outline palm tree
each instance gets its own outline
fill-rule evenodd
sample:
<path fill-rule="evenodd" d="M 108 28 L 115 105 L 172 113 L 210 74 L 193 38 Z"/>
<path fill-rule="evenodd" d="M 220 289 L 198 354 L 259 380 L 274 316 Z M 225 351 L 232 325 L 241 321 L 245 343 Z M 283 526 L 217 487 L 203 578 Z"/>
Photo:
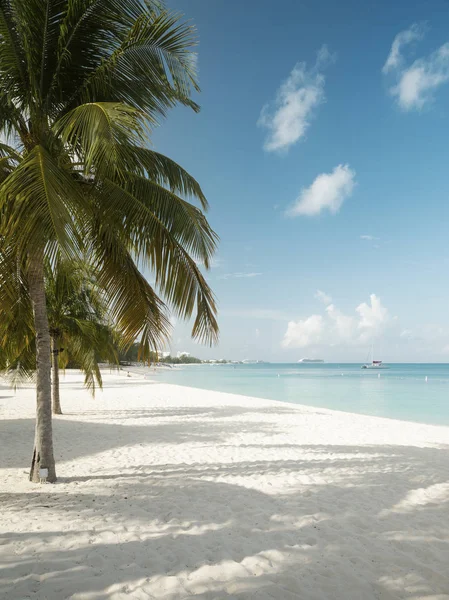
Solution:
<path fill-rule="evenodd" d="M 65 368 L 69 363 L 73 363 L 85 373 L 85 385 L 94 393 L 96 383 L 101 389 L 102 379 L 98 360 L 118 364 L 117 333 L 109 322 L 105 295 L 101 294 L 94 277 L 86 263 L 60 260 L 53 270 L 48 262 L 46 268 L 46 294 L 52 349 L 53 371 L 52 385 L 53 391 L 53 414 L 62 414 L 60 400 L 59 377 L 59 367 Z"/>
<path fill-rule="evenodd" d="M 165 300 L 181 319 L 194 315 L 192 337 L 213 344 L 218 336 L 215 299 L 196 262 L 202 262 L 207 269 L 218 240 L 204 215 L 208 203 L 198 183 L 175 162 L 147 148 L 150 132 L 167 110 L 179 103 L 198 111 L 190 91 L 198 89 L 195 71 L 195 29 L 150 0 L 0 0 L 0 134 L 8 143 L 0 144 L 0 234 L 5 238 L 4 262 L 18 262 L 25 273 L 33 310 L 36 339 L 36 373 L 37 407 L 36 432 L 30 480 L 57 480 L 53 451 L 51 409 L 51 344 L 45 295 L 44 260 L 54 261 L 56 254 L 71 258 L 87 253 L 97 274 L 100 287 L 108 294 L 111 316 L 129 344 L 140 338 L 142 359 L 170 334 Z M 0 299 L 6 310 L 13 297 L 11 285 L 0 273 Z M 156 288 L 151 287 L 142 272 L 144 268 L 154 271 Z M 188 201 L 196 198 L 200 208 Z M 6 274 L 13 270 L 4 264 Z"/>
<path fill-rule="evenodd" d="M 102 379 L 99 364 L 99 359 L 118 365 L 118 351 L 117 346 L 119 335 L 109 322 L 105 295 L 100 292 L 88 263 L 76 261 L 64 261 L 59 257 L 53 267 L 47 258 L 45 264 L 45 278 L 46 300 L 51 341 L 52 363 L 52 398 L 53 414 L 62 414 L 60 399 L 59 370 L 71 363 L 81 369 L 85 375 L 85 384 L 94 394 L 96 384 L 102 388 Z M 0 347 L 7 360 L 0 361 L 0 368 L 15 387 L 24 380 L 33 380 L 36 366 L 35 362 L 36 342 L 31 304 L 28 289 L 17 286 L 19 294 L 13 308 L 19 312 L 5 312 L 0 308 Z M 18 329 L 17 324 L 20 320 L 22 327 Z"/>

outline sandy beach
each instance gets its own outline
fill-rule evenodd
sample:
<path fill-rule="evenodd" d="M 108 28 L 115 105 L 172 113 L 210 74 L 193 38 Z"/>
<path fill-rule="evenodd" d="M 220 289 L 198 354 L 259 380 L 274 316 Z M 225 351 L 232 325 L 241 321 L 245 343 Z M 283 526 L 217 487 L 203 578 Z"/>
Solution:
<path fill-rule="evenodd" d="M 26 477 L 31 456 L 35 405 L 34 391 L 30 386 L 15 393 L 4 384 L 0 385 L 1 492 L 0 499 L 0 597 L 7 599 L 158 599 L 162 600 L 201 599 L 399 600 L 449 600 L 449 428 L 396 421 L 157 383 L 121 373 L 105 374 L 105 389 L 93 399 L 82 387 L 82 375 L 70 372 L 61 383 L 62 416 L 54 419 L 55 452 L 59 479 L 55 485 L 31 485 Z"/>

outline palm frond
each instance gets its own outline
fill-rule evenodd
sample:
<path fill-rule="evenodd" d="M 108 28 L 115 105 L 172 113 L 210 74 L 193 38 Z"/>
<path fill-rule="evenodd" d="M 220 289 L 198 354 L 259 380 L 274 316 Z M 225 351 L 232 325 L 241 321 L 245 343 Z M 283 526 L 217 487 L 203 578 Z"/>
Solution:
<path fill-rule="evenodd" d="M 163 187 L 151 179 L 127 173 L 124 182 L 121 187 L 139 201 L 157 220 L 195 259 L 204 264 L 208 269 L 210 260 L 216 250 L 218 237 L 211 228 L 204 214 L 196 207 L 172 192 Z"/>
<path fill-rule="evenodd" d="M 0 209 L 7 207 L 7 220 L 4 225 L 4 233 L 17 241 L 19 252 L 32 252 L 52 240 L 56 239 L 62 250 L 70 255 L 76 254 L 81 246 L 80 231 L 80 222 L 83 218 L 83 211 L 86 206 L 81 190 L 72 177 L 54 161 L 50 154 L 41 146 L 36 146 L 3 183 L 0 189 Z"/>
<path fill-rule="evenodd" d="M 18 26 L 16 3 L 12 0 L 0 0 L 0 39 L 3 41 L 0 44 L 0 62 L 1 84 L 2 92 L 7 94 L 16 99 L 23 98 L 24 95 L 28 93 L 28 80 L 25 68 L 25 54 Z"/>
<path fill-rule="evenodd" d="M 139 110 L 120 103 L 104 102 L 96 102 L 81 105 L 71 111 L 54 124 L 54 131 L 64 144 L 69 144 L 83 161 L 85 174 L 100 175 L 113 177 L 116 173 L 120 174 L 123 167 L 120 148 L 123 144 L 135 143 L 144 141 L 144 131 L 141 123 L 142 116 Z"/>
<path fill-rule="evenodd" d="M 141 6 L 142 10 L 119 43 L 108 57 L 103 59 L 98 67 L 82 83 L 69 100 L 65 110 L 71 109 L 73 104 L 84 102 L 111 100 L 119 101 L 142 110 L 150 117 L 166 114 L 166 110 L 179 102 L 196 110 L 199 106 L 190 99 L 191 88 L 199 90 L 196 80 L 196 65 L 190 48 L 195 44 L 195 29 L 190 25 L 179 22 L 179 17 L 166 11 L 158 12 Z M 139 86 L 134 85 L 137 80 L 143 83 Z M 110 47 L 114 48 L 113 42 Z"/>
<path fill-rule="evenodd" d="M 101 218 L 91 232 L 92 245 L 91 250 L 91 259 L 98 277 L 98 283 L 104 293 L 108 303 L 110 315 L 122 337 L 125 346 L 129 346 L 137 339 L 141 339 L 141 360 L 148 360 L 151 352 L 168 341 L 170 330 L 170 325 L 166 307 L 143 275 L 139 271 L 124 243 L 115 234 L 113 224 Z"/>
<path fill-rule="evenodd" d="M 0 237 L 0 353 L 2 357 L 2 366 L 3 373 L 15 388 L 22 379 L 31 379 L 36 363 L 35 348 L 34 341 L 35 337 L 31 302 L 29 297 L 26 278 L 24 274 L 26 266 L 19 261 L 14 250 L 6 241 L 4 237 Z"/>
<path fill-rule="evenodd" d="M 143 147 L 122 145 L 120 149 L 121 153 L 121 159 L 129 173 L 142 176 L 162 186 L 167 188 L 176 194 L 189 198 L 198 199 L 203 210 L 208 210 L 208 202 L 198 182 L 184 169 L 174 161 L 167 157 L 150 149 Z"/>
<path fill-rule="evenodd" d="M 216 343 L 218 339 L 218 325 L 216 319 L 216 306 L 213 294 L 190 252 L 198 259 L 208 261 L 215 247 L 215 234 L 209 230 L 206 240 L 199 240 L 198 229 L 198 219 L 195 227 L 187 211 L 183 215 L 179 212 L 176 219 L 166 224 L 159 219 L 154 211 L 157 201 L 145 189 L 139 188 L 136 181 L 132 181 L 122 187 L 112 181 L 104 180 L 101 187 L 97 191 L 102 208 L 97 221 L 104 225 L 108 221 L 113 228 L 113 218 L 117 227 L 119 223 L 124 239 L 129 240 L 133 251 L 141 260 L 145 260 L 155 274 L 157 286 L 161 291 L 167 301 L 181 318 L 190 318 L 196 306 L 197 313 L 192 332 L 194 338 L 210 344 Z M 163 200 L 171 193 L 159 187 L 160 196 L 159 208 L 168 212 L 163 205 Z M 175 200 L 173 193 L 172 204 Z M 182 203 L 177 199 L 180 207 Z"/>
<path fill-rule="evenodd" d="M 46 296 L 50 333 L 54 340 L 65 349 L 59 356 L 59 364 L 63 368 L 70 362 L 74 363 L 85 373 L 87 385 L 94 391 L 95 383 L 101 386 L 101 376 L 98 365 L 100 359 L 118 364 L 117 341 L 117 333 L 108 321 L 109 317 L 105 298 L 98 287 L 92 268 L 87 263 L 63 260 L 59 254 L 53 262 L 45 259 Z M 31 380 L 36 367 L 35 346 L 35 335 L 32 311 L 25 274 L 26 268 L 20 270 L 13 253 L 8 253 L 6 247 L 0 246 L 0 342 L 0 350 L 3 372 L 12 385 L 16 386 L 23 381 Z M 4 276 L 8 277 L 9 287 L 1 285 Z"/>

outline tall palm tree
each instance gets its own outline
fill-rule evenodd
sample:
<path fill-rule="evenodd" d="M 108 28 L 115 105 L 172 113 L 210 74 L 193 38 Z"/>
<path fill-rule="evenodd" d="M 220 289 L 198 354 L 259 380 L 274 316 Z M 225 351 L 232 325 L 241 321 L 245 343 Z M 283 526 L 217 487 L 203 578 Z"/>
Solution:
<path fill-rule="evenodd" d="M 46 301 L 51 341 L 52 363 L 52 398 L 53 414 L 62 414 L 60 399 L 59 370 L 71 363 L 80 368 L 85 374 L 85 385 L 94 393 L 96 384 L 102 388 L 102 379 L 99 364 L 100 360 L 118 364 L 118 342 L 119 332 L 115 331 L 110 322 L 107 309 L 106 295 L 101 293 L 95 280 L 94 274 L 86 262 L 61 260 L 60 256 L 53 266 L 47 258 L 45 262 L 45 281 Z M 36 341 L 30 297 L 22 276 L 16 287 L 19 293 L 12 311 L 5 312 L 0 305 L 0 348 L 4 357 L 3 364 L 0 358 L 0 368 L 11 382 L 15 386 L 25 380 L 33 379 L 36 367 L 35 361 Z M 16 276 L 17 271 L 10 275 L 10 279 Z M 21 326 L 16 326 L 20 320 Z"/>
<path fill-rule="evenodd" d="M 169 334 L 169 323 L 162 297 L 182 319 L 194 314 L 192 337 L 213 344 L 218 336 L 215 299 L 196 262 L 201 261 L 207 268 L 218 241 L 203 213 L 208 204 L 198 183 L 175 162 L 147 148 L 150 132 L 167 110 L 179 103 L 198 111 L 190 92 L 197 89 L 194 54 L 195 30 L 151 0 L 0 0 L 0 134 L 8 143 L 0 144 L 0 233 L 6 240 L 5 260 L 18 261 L 25 272 L 34 315 L 36 338 L 36 373 L 37 407 L 36 433 L 30 480 L 57 480 L 53 453 L 51 407 L 51 344 L 45 297 L 44 258 L 53 261 L 57 251 L 68 258 L 88 253 L 98 275 L 99 285 L 109 293 L 112 317 L 129 344 L 139 337 L 143 358 Z M 11 301 L 10 285 L 0 274 L 0 303 Z M 141 272 L 144 267 L 155 272 L 155 290 Z M 189 197 L 198 201 L 200 208 L 188 201 Z"/>

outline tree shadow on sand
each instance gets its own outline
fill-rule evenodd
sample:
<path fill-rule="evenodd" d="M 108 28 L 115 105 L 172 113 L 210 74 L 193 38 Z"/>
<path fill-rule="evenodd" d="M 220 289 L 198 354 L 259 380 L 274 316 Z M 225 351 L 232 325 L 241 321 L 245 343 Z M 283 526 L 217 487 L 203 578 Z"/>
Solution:
<path fill-rule="evenodd" d="M 55 455 L 57 461 L 65 461 L 122 447 L 137 445 L 151 445 L 164 443 L 177 444 L 185 442 L 195 442 L 214 445 L 223 444 L 234 434 L 266 431 L 272 434 L 277 430 L 273 423 L 240 419 L 244 416 L 269 416 L 273 414 L 298 414 L 297 410 L 282 406 L 276 407 L 247 408 L 238 406 L 207 407 L 178 407 L 110 410 L 99 408 L 78 413 L 68 412 L 53 420 Z M 2 419 L 0 423 L 0 464 L 6 468 L 28 467 L 30 456 L 29 441 L 33 439 L 35 423 L 34 419 Z M 105 418 L 116 423 L 104 423 Z M 58 439 L 64 439 L 64 444 L 59 443 Z"/>
<path fill-rule="evenodd" d="M 145 423 L 141 425 L 95 422 L 72 420 L 66 417 L 54 419 L 55 456 L 57 461 L 66 461 L 124 447 L 143 445 L 193 443 L 215 444 L 226 441 L 232 435 L 243 430 L 249 432 L 253 430 L 259 432 L 265 430 L 273 432 L 273 425 L 250 422 L 228 422 L 208 420 L 195 421 L 191 420 L 186 424 L 187 411 L 181 410 L 179 421 L 170 422 L 174 415 L 173 411 L 168 411 L 168 423 L 152 422 L 153 410 L 141 411 L 129 418 L 146 419 Z M 12 419 L 0 421 L 0 437 L 2 444 L 0 459 L 2 467 L 10 468 L 27 467 L 30 457 L 30 449 L 26 443 L 18 444 L 14 443 L 19 439 L 29 443 L 33 438 L 35 419 Z M 109 418 L 114 418 L 114 411 L 108 411 Z M 121 411 L 117 411 L 117 419 L 121 421 Z M 64 445 L 57 442 L 59 438 L 64 439 Z M 223 412 L 227 414 L 231 413 L 224 408 Z M 192 416 L 199 416 L 194 411 Z M 210 416 L 216 412 L 209 411 Z M 160 418 L 160 413 L 156 412 Z"/>
<path fill-rule="evenodd" d="M 24 531 L 0 536 L 0 596 L 10 599 L 84 597 L 99 599 L 128 597 L 139 598 L 217 600 L 224 598 L 269 599 L 397 600 L 405 598 L 449 598 L 449 522 L 449 500 L 447 448 L 426 448 L 395 446 L 298 445 L 308 459 L 145 465 L 127 468 L 124 472 L 105 472 L 100 468 L 85 477 L 66 478 L 62 484 L 24 493 L 2 494 L 0 498 L 3 513 L 11 522 L 33 518 L 43 523 L 42 531 Z M 167 439 L 182 442 L 193 435 L 208 444 L 226 445 L 226 436 L 240 428 L 256 427 L 263 432 L 264 423 L 224 421 L 212 428 L 208 420 L 193 433 L 190 426 L 183 432 L 181 423 L 140 427 L 66 421 L 57 424 L 71 429 L 63 434 L 85 445 L 88 454 L 125 443 L 146 444 Z M 48 543 L 59 538 L 57 551 Z M 282 490 L 276 488 L 278 477 L 284 482 Z M 71 530 L 70 522 L 78 522 L 78 530 Z"/>

